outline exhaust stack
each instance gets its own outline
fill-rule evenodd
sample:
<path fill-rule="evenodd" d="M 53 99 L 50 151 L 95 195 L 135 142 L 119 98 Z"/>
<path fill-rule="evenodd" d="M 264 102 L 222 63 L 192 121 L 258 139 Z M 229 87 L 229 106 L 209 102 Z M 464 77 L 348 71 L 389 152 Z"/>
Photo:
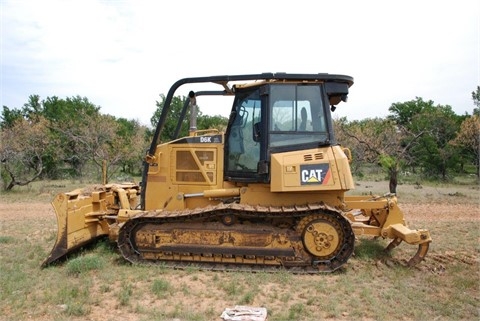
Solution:
<path fill-rule="evenodd" d="M 197 129 L 197 106 L 195 92 L 191 91 L 190 90 L 189 95 L 191 112 L 190 119 L 189 136 L 194 136 Z"/>

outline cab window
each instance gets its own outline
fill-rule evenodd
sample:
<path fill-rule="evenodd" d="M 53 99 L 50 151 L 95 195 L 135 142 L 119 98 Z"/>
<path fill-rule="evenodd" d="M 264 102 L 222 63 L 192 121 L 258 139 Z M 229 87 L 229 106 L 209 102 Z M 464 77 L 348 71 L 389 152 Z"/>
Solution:
<path fill-rule="evenodd" d="M 258 91 L 253 91 L 239 96 L 235 103 L 233 118 L 228 135 L 228 146 L 226 162 L 227 166 L 227 172 L 257 173 L 257 166 L 260 159 L 260 149 L 262 133 L 261 112 L 261 104 L 260 96 Z"/>
<path fill-rule="evenodd" d="M 323 103 L 320 85 L 306 85 L 302 86 L 290 85 L 272 85 L 270 93 L 270 146 L 273 147 L 309 143 L 313 142 L 326 141 L 328 136 L 325 111 Z"/>

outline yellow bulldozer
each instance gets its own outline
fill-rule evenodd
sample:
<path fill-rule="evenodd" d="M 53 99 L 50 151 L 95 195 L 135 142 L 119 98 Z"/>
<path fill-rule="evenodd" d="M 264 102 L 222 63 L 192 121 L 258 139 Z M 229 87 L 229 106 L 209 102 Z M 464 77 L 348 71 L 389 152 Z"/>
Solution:
<path fill-rule="evenodd" d="M 258 271 L 285 269 L 301 273 L 332 272 L 344 265 L 353 253 L 356 236 L 364 235 L 392 240 L 385 250 L 390 251 L 404 241 L 419 248 L 407 264 L 413 266 L 422 261 L 427 253 L 431 239 L 429 231 L 408 229 L 394 194 L 359 196 L 346 195 L 355 186 L 350 169 L 351 153 L 336 141 L 331 114 L 340 102 L 345 102 L 354 79 L 349 76 L 323 73 L 315 74 L 264 73 L 258 74 L 185 78 L 174 83 L 168 93 L 149 149 L 146 153 L 141 183 L 104 184 L 57 195 L 52 202 L 57 218 L 58 230 L 56 242 L 43 267 L 48 265 L 69 253 L 101 237 L 107 237 L 118 245 L 119 254 L 132 263 L 159 263 L 176 268 L 194 265 L 210 269 L 240 269 Z M 226 131 L 196 129 L 197 98 L 204 96 L 234 96 Z M 170 140 L 161 143 L 160 138 L 171 109 L 171 102 L 178 88 L 185 85 L 205 86 L 205 91 L 190 91 L 178 119 L 177 127 Z M 179 137 L 182 122 L 189 122 L 189 136 Z"/>

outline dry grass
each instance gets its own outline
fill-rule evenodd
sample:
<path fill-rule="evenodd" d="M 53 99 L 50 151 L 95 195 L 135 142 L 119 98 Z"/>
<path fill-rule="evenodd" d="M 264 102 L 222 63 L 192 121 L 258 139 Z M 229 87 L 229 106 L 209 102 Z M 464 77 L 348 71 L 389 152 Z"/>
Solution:
<path fill-rule="evenodd" d="M 296 275 L 284 272 L 274 274 L 198 271 L 194 267 L 183 270 L 173 270 L 160 266 L 134 266 L 125 262 L 106 240 L 72 256 L 66 261 L 42 270 L 39 266 L 53 246 L 56 230 L 55 217 L 49 203 L 53 195 L 60 190 L 71 190 L 72 184 L 42 183 L 28 190 L 0 196 L 0 320 L 127 320 L 131 321 L 154 320 L 218 320 L 223 309 L 240 304 L 267 307 L 270 320 L 479 320 L 480 301 L 479 278 L 480 229 L 479 192 L 477 186 L 424 186 L 420 189 L 404 185 L 399 186 L 399 199 L 410 226 L 416 228 L 427 228 L 431 231 L 433 242 L 426 260 L 415 268 L 406 268 L 403 263 L 416 250 L 404 244 L 395 250 L 392 257 L 383 255 L 382 250 L 386 244 L 383 240 L 359 239 L 354 255 L 343 268 L 333 274 L 313 275 Z M 382 193 L 386 187 L 386 182 L 361 182 L 353 193 Z"/>

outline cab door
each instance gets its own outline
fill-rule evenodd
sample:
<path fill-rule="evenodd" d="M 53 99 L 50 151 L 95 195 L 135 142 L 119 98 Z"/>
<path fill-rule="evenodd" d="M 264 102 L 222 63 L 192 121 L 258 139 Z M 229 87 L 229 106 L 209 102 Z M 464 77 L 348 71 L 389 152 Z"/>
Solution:
<path fill-rule="evenodd" d="M 226 135 L 225 150 L 225 180 L 243 182 L 268 182 L 268 171 L 266 155 L 267 125 L 263 120 L 265 119 L 265 112 L 264 108 L 266 100 L 266 96 L 261 96 L 262 87 L 251 88 L 237 92 L 232 110 Z"/>

